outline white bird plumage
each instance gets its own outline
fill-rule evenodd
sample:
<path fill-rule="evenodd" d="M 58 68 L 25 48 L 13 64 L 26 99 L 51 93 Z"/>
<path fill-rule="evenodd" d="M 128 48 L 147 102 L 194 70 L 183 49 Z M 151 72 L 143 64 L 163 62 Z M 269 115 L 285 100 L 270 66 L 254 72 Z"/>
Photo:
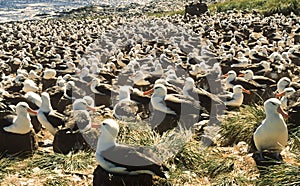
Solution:
<path fill-rule="evenodd" d="M 264 107 L 266 115 L 266 117 L 262 122 L 262 124 L 258 127 L 254 133 L 253 137 L 255 145 L 257 149 L 260 153 L 261 158 L 263 158 L 261 153 L 265 150 L 271 150 L 276 151 L 277 155 L 284 149 L 287 144 L 288 138 L 288 130 L 285 122 L 283 118 L 283 117 L 287 117 L 287 114 L 283 111 L 281 107 L 280 108 L 281 102 L 276 98 L 271 98 L 264 102 Z"/>

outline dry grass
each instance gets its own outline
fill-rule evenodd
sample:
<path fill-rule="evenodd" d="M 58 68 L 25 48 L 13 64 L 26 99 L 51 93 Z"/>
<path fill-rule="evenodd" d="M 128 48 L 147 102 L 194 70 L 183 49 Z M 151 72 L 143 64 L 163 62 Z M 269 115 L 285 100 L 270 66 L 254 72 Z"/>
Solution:
<path fill-rule="evenodd" d="M 267 173 L 260 173 L 257 168 L 254 161 L 248 151 L 248 147 L 252 132 L 256 126 L 256 123 L 262 120 L 264 116 L 263 111 L 261 107 L 247 107 L 241 108 L 241 112 L 231 113 L 224 121 L 221 126 L 222 140 L 223 147 L 219 146 L 211 147 L 203 147 L 197 136 L 193 135 L 190 131 L 182 130 L 173 130 L 161 136 L 151 130 L 144 122 L 130 123 L 120 122 L 121 129 L 118 141 L 126 144 L 147 146 L 153 148 L 159 155 L 169 169 L 169 179 L 165 180 L 156 178 L 155 185 L 233 185 L 272 185 L 276 184 L 293 185 L 297 185 L 300 180 L 299 176 L 300 152 L 299 130 L 295 130 L 293 134 L 290 134 L 289 147 L 283 154 L 286 164 L 279 165 L 266 169 Z M 32 157 L 25 159 L 12 159 L 4 158 L 0 160 L 0 179 L 3 180 L 1 185 L 92 185 L 93 176 L 92 174 L 97 164 L 94 157 L 94 152 L 87 152 L 81 151 L 75 154 L 71 153 L 67 155 L 55 154 L 48 149 L 40 149 Z M 246 141 L 249 143 L 242 145 L 237 143 L 240 141 Z"/>

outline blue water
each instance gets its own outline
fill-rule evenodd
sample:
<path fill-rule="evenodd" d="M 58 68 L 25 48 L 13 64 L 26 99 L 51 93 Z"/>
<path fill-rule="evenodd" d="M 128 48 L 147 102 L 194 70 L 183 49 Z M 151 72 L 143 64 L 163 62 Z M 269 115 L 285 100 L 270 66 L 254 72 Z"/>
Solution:
<path fill-rule="evenodd" d="M 0 0 L 0 22 L 16 21 L 20 20 L 37 19 L 42 15 L 51 16 L 56 15 L 60 12 L 67 11 L 78 8 L 91 5 L 112 5 L 125 4 L 133 2 L 140 3 L 144 3 L 148 1 L 142 0 Z"/>

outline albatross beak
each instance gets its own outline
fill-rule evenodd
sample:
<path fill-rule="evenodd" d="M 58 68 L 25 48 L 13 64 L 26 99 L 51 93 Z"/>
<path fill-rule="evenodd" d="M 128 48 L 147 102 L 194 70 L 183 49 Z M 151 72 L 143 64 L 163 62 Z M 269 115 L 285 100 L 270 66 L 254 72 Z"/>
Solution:
<path fill-rule="evenodd" d="M 91 86 L 92 82 L 91 80 L 88 84 L 87 82 L 87 86 Z"/>
<path fill-rule="evenodd" d="M 281 92 L 283 93 L 278 93 L 274 95 L 276 96 L 274 97 L 279 98 L 285 95 L 285 92 Z"/>
<path fill-rule="evenodd" d="M 29 108 L 27 110 L 28 112 L 33 114 L 36 115 L 38 114 L 38 112 L 33 110 Z"/>
<path fill-rule="evenodd" d="M 95 107 L 87 106 L 87 109 L 92 111 L 95 112 L 96 110 L 96 108 Z"/>
<path fill-rule="evenodd" d="M 284 118 L 288 118 L 288 114 L 279 106 L 277 110 Z"/>
<path fill-rule="evenodd" d="M 242 73 L 237 76 L 239 77 L 244 77 L 245 75 L 246 74 L 242 74 Z"/>
<path fill-rule="evenodd" d="M 245 89 L 244 89 L 241 91 L 247 94 L 250 94 L 250 91 Z"/>
<path fill-rule="evenodd" d="M 100 128 L 101 126 L 101 124 L 93 123 L 91 124 L 91 128 Z"/>
<path fill-rule="evenodd" d="M 154 91 L 153 87 L 152 89 L 151 89 L 147 91 L 143 92 L 143 95 L 148 95 L 153 93 Z"/>
<path fill-rule="evenodd" d="M 223 75 L 222 74 L 221 78 L 225 78 L 228 77 L 228 73 Z"/>

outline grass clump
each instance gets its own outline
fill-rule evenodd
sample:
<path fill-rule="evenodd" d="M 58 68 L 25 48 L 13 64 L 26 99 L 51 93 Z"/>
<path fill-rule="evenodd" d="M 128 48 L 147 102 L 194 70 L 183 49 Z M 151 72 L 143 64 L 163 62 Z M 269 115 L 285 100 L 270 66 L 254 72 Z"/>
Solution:
<path fill-rule="evenodd" d="M 242 170 L 243 174 L 238 171 L 238 169 L 246 169 L 245 166 L 239 166 L 238 160 L 239 161 L 238 157 L 232 154 L 231 148 L 215 147 L 203 147 L 201 142 L 195 140 L 191 140 L 191 142 L 187 143 L 183 149 L 176 155 L 173 161 L 169 161 L 168 163 L 171 168 L 170 173 L 171 174 L 169 179 L 174 185 L 179 184 L 193 184 L 197 183 L 197 185 L 223 185 L 223 183 L 234 183 L 237 185 L 245 185 L 252 184 L 254 180 L 250 180 L 249 177 L 251 177 L 247 171 L 243 171 Z"/>
<path fill-rule="evenodd" d="M 224 146 L 232 146 L 237 144 L 242 141 L 246 142 L 247 144 L 251 144 L 252 142 L 253 133 L 257 127 L 261 124 L 262 120 L 265 118 L 265 114 L 263 108 L 259 106 L 246 106 L 240 108 L 240 112 L 238 113 L 229 113 L 228 115 L 222 123 L 220 127 L 221 145 Z"/>
<path fill-rule="evenodd" d="M 0 158 L 0 180 L 1 180 L 8 174 L 13 172 L 15 171 L 9 168 L 9 167 L 15 164 L 17 161 L 16 159 L 4 158 Z"/>
<path fill-rule="evenodd" d="M 140 146 L 144 146 L 152 149 L 159 157 L 163 162 L 175 156 L 185 145 L 187 143 L 192 139 L 192 131 L 181 128 L 170 130 L 161 135 L 151 129 L 147 122 L 143 121 L 137 122 L 119 122 L 121 127 L 120 128 L 120 133 L 118 137 L 118 142 L 122 144 L 135 145 Z"/>
<path fill-rule="evenodd" d="M 271 15 L 277 13 L 281 13 L 285 15 L 289 15 L 292 11 L 293 12 L 298 15 L 300 15 L 300 2 L 297 0 L 254 0 L 250 1 L 246 0 L 229 0 L 227 1 L 221 2 L 209 5 L 209 10 L 213 12 L 222 12 L 235 9 L 238 10 L 255 10 L 262 14 L 266 16 Z"/>
<path fill-rule="evenodd" d="M 72 172 L 81 171 L 90 168 L 90 164 L 91 165 L 95 162 L 94 157 L 94 153 L 92 152 L 79 151 L 78 153 L 73 154 L 72 152 L 67 155 L 59 154 L 50 154 L 43 152 L 39 151 L 32 159 L 31 161 L 28 161 L 27 166 L 32 168 L 37 167 L 43 170 L 48 171 L 59 169 L 63 170 L 66 172 Z"/>
<path fill-rule="evenodd" d="M 271 166 L 266 168 L 261 174 L 261 178 L 259 182 L 258 181 L 258 185 L 300 185 L 300 165 L 282 164 L 281 165 Z M 300 158 L 299 154 L 298 156 L 298 160 Z"/>
<path fill-rule="evenodd" d="M 71 183 L 71 181 L 67 178 L 63 177 L 65 176 L 53 175 L 55 176 L 49 176 L 46 180 L 43 185 L 46 186 L 55 186 L 70 185 Z"/>

